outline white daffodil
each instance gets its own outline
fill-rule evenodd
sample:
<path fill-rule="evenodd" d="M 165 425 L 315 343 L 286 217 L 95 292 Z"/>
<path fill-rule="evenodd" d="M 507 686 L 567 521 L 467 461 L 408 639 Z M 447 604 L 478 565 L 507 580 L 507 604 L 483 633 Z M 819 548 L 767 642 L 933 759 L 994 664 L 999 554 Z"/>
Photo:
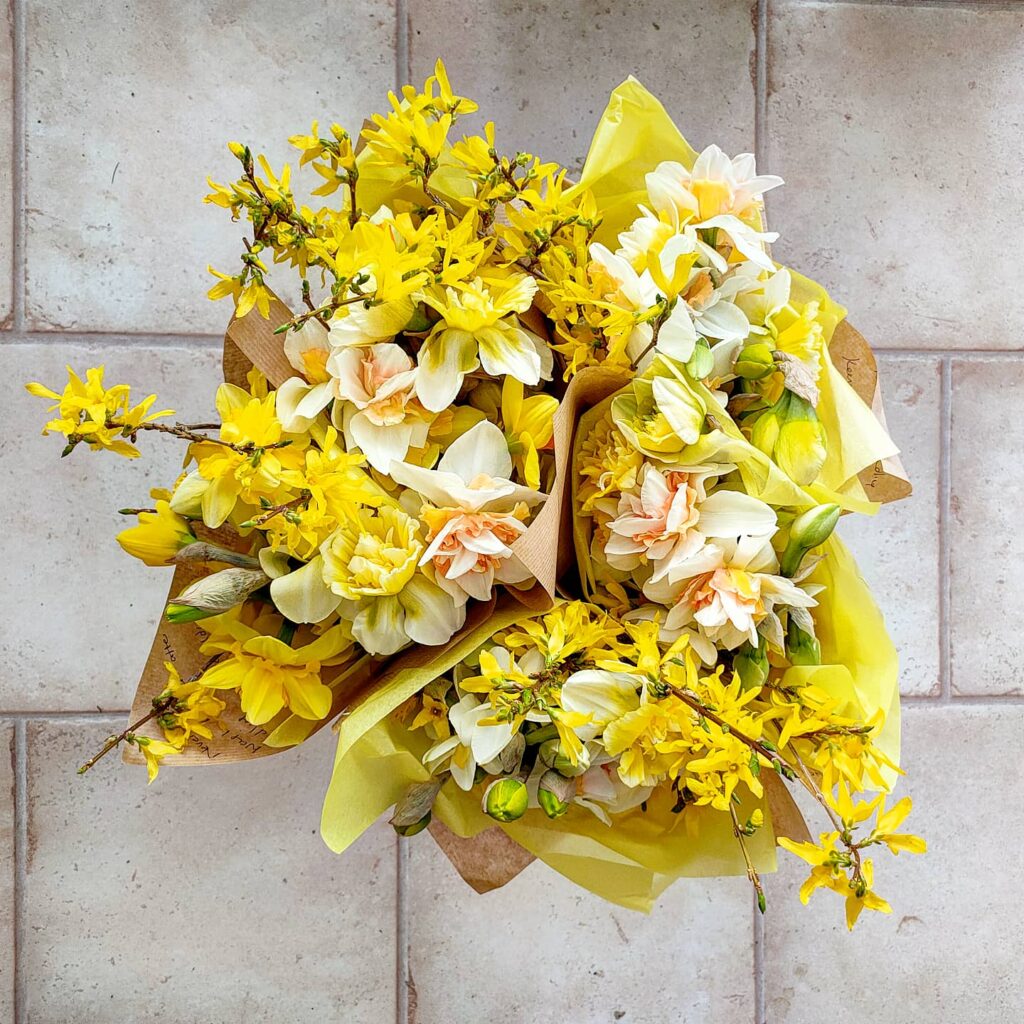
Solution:
<path fill-rule="evenodd" d="M 422 294 L 423 301 L 442 316 L 418 353 L 417 395 L 429 411 L 440 412 L 449 407 L 457 396 L 466 375 L 481 366 L 492 377 L 510 375 L 525 385 L 536 385 L 542 379 L 550 379 L 553 362 L 552 352 L 543 340 L 520 326 L 516 314 L 529 310 L 536 290 L 536 281 L 530 275 L 518 274 L 502 279 L 485 281 L 478 277 L 456 287 L 430 289 Z"/>
<path fill-rule="evenodd" d="M 768 536 L 760 535 L 709 543 L 690 559 L 675 566 L 670 573 L 644 585 L 644 594 L 649 599 L 669 608 L 664 625 L 667 633 L 693 625 L 721 648 L 733 650 L 746 640 L 756 645 L 759 624 L 772 614 L 775 605 L 810 608 L 817 603 L 810 594 L 790 580 L 778 575 L 778 562 Z"/>
<path fill-rule="evenodd" d="M 691 171 L 675 161 L 664 161 L 645 177 L 649 197 L 655 210 L 668 215 L 677 223 L 688 221 L 695 229 L 721 229 L 741 254 L 766 269 L 773 269 L 773 264 L 764 249 L 764 244 L 775 241 L 778 236 L 776 232 L 759 232 L 749 223 L 763 194 L 784 183 L 775 175 L 756 175 L 754 155 L 743 154 L 731 159 L 717 146 L 711 145 L 700 154 Z"/>
<path fill-rule="evenodd" d="M 652 580 L 657 581 L 696 555 L 708 539 L 731 538 L 746 534 L 765 535 L 775 531 L 777 521 L 775 513 L 767 504 L 742 492 L 719 489 L 708 495 L 705 487 L 709 478 L 720 476 L 734 468 L 731 464 L 660 470 L 647 462 L 641 469 L 638 488 L 621 494 L 616 518 L 608 524 L 609 535 L 604 550 L 608 563 L 618 569 L 630 571 L 647 562 L 654 568 Z"/>
<path fill-rule="evenodd" d="M 744 313 L 732 301 L 735 290 L 716 287 L 711 272 L 725 273 L 728 265 L 715 250 L 700 241 L 695 230 L 689 225 L 664 233 L 665 224 L 648 215 L 634 223 L 634 228 L 620 236 L 621 247 L 615 254 L 599 243 L 590 246 L 591 274 L 597 283 L 605 282 L 603 293 L 604 300 L 639 314 L 647 312 L 662 298 L 670 301 L 669 313 L 659 325 L 656 351 L 685 364 L 690 359 L 699 336 L 714 340 L 739 340 L 748 337 L 750 326 Z M 651 341 L 654 335 L 653 324 L 649 321 L 634 326 L 626 342 L 626 352 L 641 371 L 653 357 Z"/>
<path fill-rule="evenodd" d="M 297 331 L 290 331 L 285 335 L 284 352 L 290 363 L 301 375 L 288 378 L 276 391 L 275 407 L 278 418 L 287 432 L 301 433 L 308 430 L 318 414 L 324 410 L 334 397 L 332 378 L 327 368 L 327 361 L 331 351 L 327 329 L 315 318 L 309 318 Z"/>
<path fill-rule="evenodd" d="M 513 724 L 506 722 L 484 725 L 480 721 L 493 716 L 493 707 L 471 694 L 467 694 L 456 704 L 449 709 L 449 719 L 454 731 L 453 735 L 430 748 L 423 757 L 423 762 L 433 774 L 447 761 L 453 779 L 461 789 L 468 791 L 473 788 L 477 765 L 487 764 L 494 760 L 510 742 L 514 733 Z"/>
<path fill-rule="evenodd" d="M 396 482 L 419 493 L 425 501 L 419 516 L 426 528 L 428 545 L 419 562 L 432 562 L 438 584 L 457 597 L 487 600 L 495 582 L 517 584 L 529 579 L 529 573 L 512 552 L 511 545 L 525 530 L 530 508 L 542 502 L 547 496 L 511 482 L 512 461 L 504 435 L 495 424 L 483 420 L 450 445 L 434 471 L 402 462 L 392 462 L 390 474 Z"/>
<path fill-rule="evenodd" d="M 420 447 L 425 443 L 429 427 L 428 418 L 415 396 L 416 367 L 409 355 L 396 343 L 379 343 L 374 345 L 334 349 L 327 361 L 327 369 L 334 380 L 336 397 L 341 400 L 340 424 L 351 447 L 358 447 L 373 467 L 387 474 L 393 460 L 403 460 L 411 446 Z M 339 419 L 336 405 L 335 420 Z"/>

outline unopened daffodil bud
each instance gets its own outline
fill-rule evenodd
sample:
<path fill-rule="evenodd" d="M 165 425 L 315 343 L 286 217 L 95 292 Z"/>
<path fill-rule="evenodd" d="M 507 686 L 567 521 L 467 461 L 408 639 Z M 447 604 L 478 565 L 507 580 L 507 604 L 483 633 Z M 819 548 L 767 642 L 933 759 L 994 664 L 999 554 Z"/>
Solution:
<path fill-rule="evenodd" d="M 567 779 L 556 771 L 550 769 L 541 777 L 538 790 L 538 801 L 542 809 L 549 818 L 554 819 L 562 816 L 567 812 L 575 789 L 575 782 L 571 779 Z"/>
<path fill-rule="evenodd" d="M 742 645 L 736 652 L 733 659 L 733 669 L 739 676 L 742 691 L 761 688 L 767 680 L 769 672 L 769 665 L 764 637 L 759 637 L 759 642 L 756 647 L 747 642 Z"/>
<path fill-rule="evenodd" d="M 527 787 L 521 779 L 514 777 L 507 777 L 493 781 L 483 793 L 482 807 L 485 813 L 497 821 L 508 822 L 519 820 L 527 810 L 529 799 Z"/>
<path fill-rule="evenodd" d="M 403 837 L 411 837 L 421 832 L 428 827 L 432 819 L 432 812 L 427 812 L 422 818 L 412 824 L 406 825 L 393 824 L 393 828 L 397 834 Z"/>
<path fill-rule="evenodd" d="M 746 345 L 740 352 L 734 366 L 734 371 L 738 376 L 748 380 L 760 380 L 774 371 L 775 365 L 772 347 L 766 341 Z"/>
<path fill-rule="evenodd" d="M 173 601 L 168 604 L 165 614 L 168 621 L 175 623 L 194 621 L 219 614 L 243 602 L 253 593 L 269 582 L 269 578 L 261 569 L 229 568 L 199 579 L 188 587 Z"/>
<path fill-rule="evenodd" d="M 708 342 L 702 337 L 697 339 L 692 356 L 686 364 L 687 372 L 696 380 L 701 380 L 708 376 L 714 368 L 714 359 Z"/>
<path fill-rule="evenodd" d="M 573 777 L 583 774 L 590 766 L 590 757 L 586 747 L 581 750 L 574 765 L 569 757 L 564 752 L 558 739 L 550 739 L 541 744 L 538 753 L 542 763 L 565 777 Z"/>
<path fill-rule="evenodd" d="M 180 551 L 193 544 L 196 540 L 186 519 L 176 513 L 166 501 L 158 500 L 154 510 L 138 510 L 138 525 L 122 531 L 117 535 L 117 541 L 125 551 L 150 566 L 161 566 L 170 564 Z"/>
<path fill-rule="evenodd" d="M 180 515 L 198 519 L 202 518 L 202 497 L 211 484 L 197 471 L 193 471 L 184 476 L 177 484 L 174 490 L 169 503 L 171 510 Z"/>
<path fill-rule="evenodd" d="M 780 574 L 788 578 L 796 575 L 805 556 L 810 550 L 823 544 L 830 537 L 838 522 L 841 512 L 840 506 L 832 503 L 812 507 L 796 518 L 791 525 L 789 541 L 780 561 Z"/>
<path fill-rule="evenodd" d="M 779 467 L 793 482 L 802 487 L 812 484 L 820 473 L 826 457 L 825 432 L 812 405 L 805 399 L 787 389 L 773 406 L 760 415 L 752 429 L 751 440 L 754 445 L 774 460 Z"/>
<path fill-rule="evenodd" d="M 791 616 L 788 624 L 786 638 L 786 655 L 792 665 L 809 666 L 821 665 L 821 653 L 820 644 L 816 637 L 802 629 Z"/>

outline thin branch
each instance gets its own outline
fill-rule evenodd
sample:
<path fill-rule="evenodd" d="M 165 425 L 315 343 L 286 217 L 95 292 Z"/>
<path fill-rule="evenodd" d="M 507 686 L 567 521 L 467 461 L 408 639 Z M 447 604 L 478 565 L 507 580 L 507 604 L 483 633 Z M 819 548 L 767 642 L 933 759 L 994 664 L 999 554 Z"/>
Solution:
<path fill-rule="evenodd" d="M 751 858 L 744 839 L 744 834 L 734 807 L 730 804 L 729 809 L 732 821 L 734 834 L 739 844 L 745 863 L 747 876 L 756 892 L 759 911 L 764 915 L 766 908 L 766 901 L 761 881 Z"/>
<path fill-rule="evenodd" d="M 139 430 L 146 430 L 164 433 L 195 443 L 208 442 L 226 447 L 244 455 L 249 455 L 258 450 L 267 450 L 288 447 L 291 443 L 291 439 L 264 445 L 257 445 L 252 442 L 237 444 L 197 432 L 178 422 L 172 426 L 153 422 L 136 424 L 127 424 L 113 420 L 107 420 L 105 424 L 106 428 L 120 428 L 128 431 L 128 435 L 133 441 Z M 78 440 L 89 440 L 86 436 Z"/>

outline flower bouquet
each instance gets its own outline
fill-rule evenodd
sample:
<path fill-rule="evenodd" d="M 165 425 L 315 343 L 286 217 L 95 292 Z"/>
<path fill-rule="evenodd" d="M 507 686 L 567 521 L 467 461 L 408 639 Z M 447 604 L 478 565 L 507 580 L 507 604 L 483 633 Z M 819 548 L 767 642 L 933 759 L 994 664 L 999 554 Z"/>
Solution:
<path fill-rule="evenodd" d="M 456 140 L 452 127 L 477 105 L 453 92 L 440 61 L 421 91 L 408 86 L 354 136 L 337 125 L 290 139 L 317 183 L 308 205 L 295 198 L 287 165 L 280 173 L 234 142 L 241 175 L 207 197 L 251 228 L 237 272 L 219 272 L 210 297 L 234 300 L 213 424 L 178 424 L 93 368 L 59 392 L 29 384 L 57 410 L 46 429 L 65 435 L 65 456 L 83 446 L 135 458 L 140 434 L 166 433 L 186 443 L 185 471 L 117 537 L 123 549 L 152 566 L 174 565 L 170 596 L 136 695 L 130 724 L 82 768 L 118 745 L 155 778 L 161 765 L 239 761 L 291 748 L 332 722 L 339 744 L 322 817 L 323 839 L 340 853 L 386 810 L 403 837 L 428 829 L 478 892 L 504 884 L 535 857 L 605 899 L 643 910 L 677 877 L 746 873 L 764 910 L 760 877 L 781 845 L 812 865 L 802 897 L 823 886 L 843 895 L 850 926 L 862 909 L 889 910 L 872 889 L 872 847 L 922 853 L 923 841 L 897 831 L 911 802 L 885 803 L 898 769 L 899 723 L 896 658 L 878 610 L 834 529 L 842 513 L 867 514 L 910 491 L 884 426 L 872 353 L 822 289 L 771 259 L 761 197 L 782 180 L 756 174 L 753 157 L 692 150 L 655 99 L 631 78 L 611 95 L 579 180 L 529 154 L 500 155 L 493 125 Z M 789 787 L 808 791 L 826 828 L 813 842 Z"/>

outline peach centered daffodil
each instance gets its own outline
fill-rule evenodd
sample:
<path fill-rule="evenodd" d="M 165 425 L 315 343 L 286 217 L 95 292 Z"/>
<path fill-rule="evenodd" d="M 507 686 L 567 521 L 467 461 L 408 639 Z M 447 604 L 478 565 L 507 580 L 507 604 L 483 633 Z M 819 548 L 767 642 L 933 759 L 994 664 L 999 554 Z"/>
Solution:
<path fill-rule="evenodd" d="M 654 568 L 651 580 L 657 581 L 694 557 L 710 538 L 733 538 L 744 534 L 763 535 L 773 532 L 777 522 L 775 512 L 765 503 L 742 492 L 719 488 L 708 496 L 706 489 L 707 480 L 732 470 L 732 465 L 716 465 L 662 470 L 647 462 L 642 469 L 638 487 L 621 495 L 617 509 L 618 516 L 608 524 L 609 536 L 604 550 L 609 565 L 630 572 L 646 562 Z"/>
<path fill-rule="evenodd" d="M 726 650 L 733 650 L 746 640 L 757 645 L 759 624 L 771 615 L 776 605 L 803 608 L 814 607 L 817 602 L 808 590 L 777 574 L 778 562 L 770 541 L 771 533 L 718 540 L 707 544 L 693 557 L 674 566 L 669 573 L 646 583 L 643 589 L 646 598 L 669 608 L 663 625 L 668 635 L 692 625 L 705 637 Z"/>
<path fill-rule="evenodd" d="M 419 493 L 425 501 L 419 515 L 428 532 L 428 545 L 419 562 L 432 562 L 438 583 L 456 598 L 487 600 L 495 582 L 518 584 L 529 578 L 529 573 L 513 554 L 511 544 L 525 532 L 529 509 L 545 500 L 546 495 L 510 481 L 513 465 L 505 437 L 496 425 L 482 420 L 450 445 L 435 471 L 406 463 L 392 463 L 391 476 L 395 481 Z"/>

